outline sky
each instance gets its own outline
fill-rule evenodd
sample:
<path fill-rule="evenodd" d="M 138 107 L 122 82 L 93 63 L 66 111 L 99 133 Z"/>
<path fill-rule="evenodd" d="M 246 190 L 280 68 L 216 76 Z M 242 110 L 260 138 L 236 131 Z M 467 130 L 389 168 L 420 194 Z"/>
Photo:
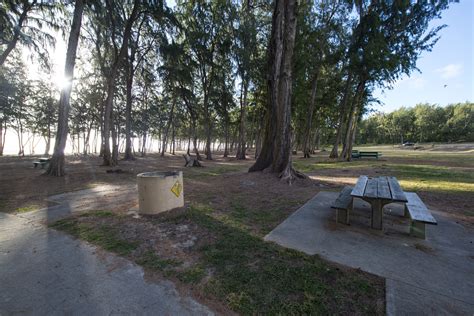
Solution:
<path fill-rule="evenodd" d="M 415 71 L 408 77 L 406 76 L 395 83 L 392 90 L 377 89 L 373 95 L 384 104 L 380 105 L 373 105 L 373 109 L 384 112 L 390 112 L 403 106 L 412 107 L 419 103 L 429 103 L 443 106 L 453 103 L 469 101 L 474 102 L 474 0 L 462 0 L 458 3 L 452 3 L 448 9 L 442 13 L 442 18 L 431 23 L 432 26 L 446 24 L 445 28 L 440 31 L 440 38 L 431 52 L 424 52 L 418 60 L 417 67 L 421 72 Z"/>

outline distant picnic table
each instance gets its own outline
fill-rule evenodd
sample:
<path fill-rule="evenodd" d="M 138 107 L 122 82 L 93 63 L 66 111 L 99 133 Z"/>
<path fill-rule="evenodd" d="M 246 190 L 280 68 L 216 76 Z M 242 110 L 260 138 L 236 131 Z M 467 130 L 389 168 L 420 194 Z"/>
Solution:
<path fill-rule="evenodd" d="M 426 206 L 416 193 L 403 191 L 398 181 L 395 177 L 378 177 L 370 178 L 364 175 L 359 177 L 354 187 L 346 186 L 341 192 L 332 207 L 338 210 L 336 217 L 338 222 L 349 224 L 349 214 L 353 207 L 353 202 L 354 198 L 360 198 L 367 202 L 371 205 L 372 212 L 371 217 L 371 228 L 382 230 L 383 210 L 384 206 L 391 203 L 397 202 L 405 204 L 405 208 L 404 217 L 411 217 L 410 233 L 416 237 L 425 238 L 425 224 L 438 224 Z"/>
<path fill-rule="evenodd" d="M 377 159 L 382 156 L 382 153 L 374 151 L 364 151 L 352 150 L 352 152 L 351 157 L 354 158 L 358 159 L 359 158 L 375 158 Z"/>
<path fill-rule="evenodd" d="M 38 160 L 33 162 L 34 166 L 35 169 L 38 165 L 40 165 L 41 169 L 42 169 L 47 165 L 50 163 L 50 158 L 44 157 L 43 158 L 39 158 Z"/>

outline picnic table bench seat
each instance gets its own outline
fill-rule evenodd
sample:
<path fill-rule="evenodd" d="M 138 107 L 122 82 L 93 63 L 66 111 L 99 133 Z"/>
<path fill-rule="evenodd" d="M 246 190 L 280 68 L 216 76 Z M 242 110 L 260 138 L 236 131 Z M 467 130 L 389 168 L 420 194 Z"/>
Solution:
<path fill-rule="evenodd" d="M 46 165 L 50 163 L 50 158 L 39 158 L 38 160 L 33 162 L 34 166 L 35 169 L 38 166 L 39 164 L 42 170 Z"/>
<path fill-rule="evenodd" d="M 428 224 L 433 225 L 437 225 L 437 222 L 427 207 L 416 193 L 412 192 L 405 192 L 406 197 L 408 201 L 405 205 L 405 216 L 408 217 L 409 216 L 411 220 L 410 229 L 410 234 L 413 236 L 425 239 L 425 225 Z"/>
<path fill-rule="evenodd" d="M 349 224 L 349 210 L 351 209 L 352 205 L 352 198 L 351 193 L 353 188 L 350 186 L 345 186 L 340 193 L 338 197 L 335 201 L 331 207 L 337 210 L 336 215 L 336 221 L 341 223 L 348 224 Z"/>

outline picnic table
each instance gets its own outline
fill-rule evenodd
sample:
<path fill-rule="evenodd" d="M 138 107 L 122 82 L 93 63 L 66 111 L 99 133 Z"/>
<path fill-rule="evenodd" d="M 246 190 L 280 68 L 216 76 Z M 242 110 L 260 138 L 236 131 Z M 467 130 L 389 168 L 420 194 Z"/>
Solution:
<path fill-rule="evenodd" d="M 51 159 L 47 157 L 42 157 L 44 158 L 39 158 L 38 160 L 33 162 L 34 166 L 35 169 L 39 164 L 42 170 L 45 166 L 49 164 Z"/>
<path fill-rule="evenodd" d="M 417 194 L 413 192 L 404 192 L 401 187 L 398 181 L 395 177 L 380 177 L 370 178 L 366 176 L 360 176 L 357 181 L 354 187 L 348 186 L 344 187 L 331 207 L 337 210 L 336 217 L 337 222 L 349 224 L 349 214 L 353 207 L 354 198 L 360 198 L 370 203 L 372 212 L 371 221 L 371 227 L 382 231 L 383 207 L 387 204 L 397 202 L 404 203 L 404 217 L 408 217 L 411 219 L 410 230 L 411 235 L 425 239 L 425 224 L 437 225 L 436 219 L 432 216 L 430 211 Z"/>
<path fill-rule="evenodd" d="M 364 151 L 352 150 L 351 157 L 356 159 L 363 158 L 375 158 L 377 159 L 382 156 L 382 153 L 381 153 L 374 151 Z"/>
<path fill-rule="evenodd" d="M 381 230 L 382 228 L 383 209 L 384 205 L 396 202 L 406 203 L 408 201 L 398 181 L 395 177 L 380 177 L 370 178 L 366 176 L 360 176 L 355 186 L 350 194 L 352 198 L 360 198 L 371 204 L 372 209 L 371 224 L 372 228 Z"/>

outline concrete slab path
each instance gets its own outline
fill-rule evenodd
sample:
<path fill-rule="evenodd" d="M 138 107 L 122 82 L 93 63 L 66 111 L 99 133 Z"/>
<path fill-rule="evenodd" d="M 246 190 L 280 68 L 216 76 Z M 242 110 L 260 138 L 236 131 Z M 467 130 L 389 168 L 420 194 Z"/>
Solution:
<path fill-rule="evenodd" d="M 329 260 L 378 275 L 386 278 L 386 299 L 388 315 L 474 315 L 474 230 L 465 227 L 438 213 L 433 213 L 439 225 L 427 227 L 426 241 L 408 236 L 408 221 L 402 218 L 403 206 L 393 204 L 386 206 L 384 218 L 384 232 L 370 229 L 370 209 L 368 204 L 360 200 L 356 200 L 355 211 L 351 216 L 351 226 L 335 223 L 335 210 L 330 208 L 331 203 L 337 198 L 338 192 L 320 192 L 265 237 L 266 241 L 273 241 L 285 247 L 296 249 L 312 255 L 317 254 Z"/>
<path fill-rule="evenodd" d="M 40 223 L 49 222 L 69 215 L 73 212 L 96 208 L 105 204 L 110 203 L 110 199 L 99 198 L 108 195 L 116 195 L 115 203 L 130 196 L 130 188 L 109 187 L 105 189 L 95 189 L 73 192 L 54 198 L 62 203 L 52 205 L 50 209 L 41 210 L 20 216 L 0 213 L 0 315 L 23 314 L 46 315 L 60 315 L 64 314 L 79 315 L 135 314 L 146 315 L 206 315 L 213 314 L 211 310 L 189 297 L 181 297 L 171 281 L 147 282 L 144 278 L 144 272 L 140 267 L 127 260 L 104 251 L 100 251 L 95 247 L 75 239 L 63 233 L 48 228 Z"/>

